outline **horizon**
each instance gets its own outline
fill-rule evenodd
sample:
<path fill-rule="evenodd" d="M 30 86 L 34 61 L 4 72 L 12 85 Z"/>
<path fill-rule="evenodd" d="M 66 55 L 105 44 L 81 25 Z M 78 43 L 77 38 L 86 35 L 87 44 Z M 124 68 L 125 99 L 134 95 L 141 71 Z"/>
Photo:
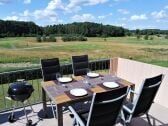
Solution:
<path fill-rule="evenodd" d="M 121 26 L 130 30 L 141 29 L 153 29 L 168 30 L 168 0 L 161 1 L 159 0 L 151 1 L 153 0 L 144 1 L 146 0 L 88 0 L 53 0 L 43 1 L 35 0 L 37 1 L 29 0 L 0 0 L 0 11 L 4 13 L 0 13 L 0 19 L 4 20 L 23 21 L 31 21 L 40 26 L 43 26 L 56 24 L 66 24 L 76 22 L 88 22 L 101 23 L 106 26 L 107 24 L 117 26 Z"/>

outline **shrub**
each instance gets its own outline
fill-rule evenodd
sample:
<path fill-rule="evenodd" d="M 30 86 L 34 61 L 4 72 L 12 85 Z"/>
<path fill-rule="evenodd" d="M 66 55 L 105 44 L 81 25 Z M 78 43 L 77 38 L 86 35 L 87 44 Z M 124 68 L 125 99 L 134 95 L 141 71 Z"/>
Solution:
<path fill-rule="evenodd" d="M 148 40 L 149 38 L 148 34 L 147 36 L 146 34 L 144 37 L 145 40 Z"/>
<path fill-rule="evenodd" d="M 138 41 L 141 37 L 141 35 L 138 35 L 136 36 L 137 38 Z"/>
<path fill-rule="evenodd" d="M 48 39 L 49 42 L 56 42 L 56 40 L 55 36 L 51 35 L 50 35 Z"/>
<path fill-rule="evenodd" d="M 79 36 L 78 39 L 78 41 L 87 41 L 87 38 L 83 36 Z"/>
<path fill-rule="evenodd" d="M 83 36 L 78 36 L 66 35 L 67 36 L 63 36 L 62 39 L 64 42 L 73 41 L 87 41 L 87 38 Z"/>
<path fill-rule="evenodd" d="M 39 42 L 43 41 L 41 40 L 41 36 L 39 35 L 36 36 L 36 41 Z"/>
<path fill-rule="evenodd" d="M 150 38 L 150 40 L 153 40 L 154 39 L 152 35 Z"/>
<path fill-rule="evenodd" d="M 168 35 L 167 36 L 166 34 L 165 39 L 168 39 Z"/>
<path fill-rule="evenodd" d="M 43 35 L 42 39 L 44 43 L 45 42 L 47 41 L 46 35 Z"/>

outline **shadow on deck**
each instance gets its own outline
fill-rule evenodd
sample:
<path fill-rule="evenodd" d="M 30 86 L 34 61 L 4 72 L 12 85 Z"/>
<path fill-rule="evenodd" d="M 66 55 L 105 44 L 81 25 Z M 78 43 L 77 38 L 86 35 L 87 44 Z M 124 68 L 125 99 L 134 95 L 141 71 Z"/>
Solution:
<path fill-rule="evenodd" d="M 33 122 L 33 126 L 57 126 L 57 120 L 53 118 L 52 111 L 51 112 L 51 107 L 48 107 L 49 113 L 49 117 L 47 118 L 43 118 L 42 104 L 36 104 L 38 105 L 34 105 L 33 108 L 35 112 L 33 113 L 30 108 L 31 107 L 26 107 L 26 110 L 28 114 L 29 120 L 30 118 Z M 168 126 L 168 108 L 166 108 L 162 106 L 157 104 L 153 104 L 150 111 L 151 120 L 154 126 Z M 15 113 L 15 115 L 17 119 L 17 121 L 13 123 L 9 123 L 8 121 L 8 117 L 11 113 L 10 111 L 2 113 L 0 113 L 0 125 L 3 126 L 25 126 L 26 124 L 26 120 L 23 109 L 17 109 Z M 136 118 L 132 120 L 131 125 L 132 126 L 149 126 L 145 117 L 140 117 L 142 118 Z M 72 123 L 73 119 L 69 116 L 70 112 L 66 111 L 63 116 L 64 116 L 64 126 L 72 126 Z M 117 126 L 121 126 L 121 124 L 117 124 Z"/>

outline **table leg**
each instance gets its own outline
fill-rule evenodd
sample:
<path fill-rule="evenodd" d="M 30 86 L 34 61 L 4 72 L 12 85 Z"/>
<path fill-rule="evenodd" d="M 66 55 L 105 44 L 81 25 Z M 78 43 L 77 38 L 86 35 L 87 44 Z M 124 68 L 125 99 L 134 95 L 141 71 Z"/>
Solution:
<path fill-rule="evenodd" d="M 62 105 L 57 105 L 57 113 L 58 125 L 56 126 L 63 126 L 63 112 Z"/>
<path fill-rule="evenodd" d="M 46 98 L 46 93 L 44 89 L 42 87 L 42 96 L 43 110 L 45 119 L 47 117 L 48 117 L 47 113 L 47 109 Z"/>

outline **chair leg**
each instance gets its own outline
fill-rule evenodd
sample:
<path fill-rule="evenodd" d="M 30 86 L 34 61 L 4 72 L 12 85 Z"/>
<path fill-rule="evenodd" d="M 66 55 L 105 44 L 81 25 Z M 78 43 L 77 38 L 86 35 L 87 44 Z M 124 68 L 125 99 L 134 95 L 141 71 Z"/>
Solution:
<path fill-rule="evenodd" d="M 152 126 L 149 115 L 150 114 L 146 113 L 147 119 L 150 126 Z"/>
<path fill-rule="evenodd" d="M 52 109 L 53 115 L 56 120 L 57 116 L 54 109 L 52 102 L 51 100 L 50 103 Z"/>
<path fill-rule="evenodd" d="M 130 123 L 125 123 L 125 126 L 130 126 Z"/>

